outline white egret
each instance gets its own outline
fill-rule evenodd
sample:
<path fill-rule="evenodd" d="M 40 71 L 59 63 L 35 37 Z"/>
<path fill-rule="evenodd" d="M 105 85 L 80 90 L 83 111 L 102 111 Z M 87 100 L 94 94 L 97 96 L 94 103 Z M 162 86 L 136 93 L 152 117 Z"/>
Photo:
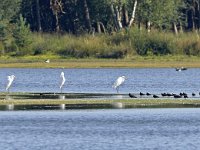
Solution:
<path fill-rule="evenodd" d="M 48 59 L 44 62 L 46 63 L 50 63 L 50 59 Z"/>
<path fill-rule="evenodd" d="M 113 85 L 113 89 L 114 87 L 117 91 L 118 94 L 119 92 L 119 86 L 124 83 L 124 82 L 126 78 L 125 76 L 121 76 L 120 78 L 119 76 Z"/>
<path fill-rule="evenodd" d="M 9 91 L 9 87 L 10 88 L 15 78 L 15 77 L 16 76 L 12 75 L 7 77 L 8 79 L 8 83 L 6 87 L 6 91 L 10 92 Z"/>
<path fill-rule="evenodd" d="M 61 92 L 62 94 L 62 88 L 64 84 L 66 79 L 65 80 L 64 71 L 63 73 L 62 71 L 60 76 L 62 80 L 60 86 Z"/>

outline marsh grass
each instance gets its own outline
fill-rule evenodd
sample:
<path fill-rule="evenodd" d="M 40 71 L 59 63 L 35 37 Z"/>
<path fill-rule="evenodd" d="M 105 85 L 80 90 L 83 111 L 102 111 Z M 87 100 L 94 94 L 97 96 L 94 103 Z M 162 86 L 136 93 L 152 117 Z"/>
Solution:
<path fill-rule="evenodd" d="M 107 66 L 118 66 L 113 64 L 112 63 L 116 61 L 122 62 L 126 61 L 127 65 L 118 65 L 121 66 L 126 67 L 130 66 L 130 62 L 135 64 L 132 66 L 138 66 L 138 62 L 142 61 L 144 62 L 149 61 L 150 67 L 152 63 L 160 61 L 161 65 L 164 62 L 168 63 L 168 61 L 173 62 L 181 62 L 186 63 L 187 66 L 195 67 L 195 66 L 199 67 L 200 65 L 192 64 L 190 62 L 197 62 L 200 55 L 200 45 L 199 34 L 196 32 L 185 33 L 181 33 L 180 32 L 178 36 L 171 32 L 160 32 L 153 29 L 149 34 L 144 30 L 138 30 L 133 28 L 132 29 L 111 34 L 95 34 L 95 36 L 85 34 L 85 35 L 76 36 L 69 34 L 61 34 L 39 33 L 31 33 L 32 41 L 28 47 L 26 52 L 23 56 L 19 56 L 15 55 L 15 49 L 13 45 L 8 46 L 4 54 L 1 54 L 0 60 L 3 64 L 1 66 L 5 63 L 42 63 L 45 59 L 49 59 L 53 60 L 54 64 L 50 65 L 50 67 L 59 66 L 55 64 L 61 62 L 66 62 L 72 60 L 78 59 L 89 60 L 93 59 L 95 61 L 101 58 L 104 62 L 107 59 L 112 60 L 111 61 L 111 64 Z M 99 64 L 93 67 L 101 67 L 101 64 Z M 2 45 L 0 42 L 0 48 L 2 49 Z M 104 64 L 103 67 L 107 67 Z"/>

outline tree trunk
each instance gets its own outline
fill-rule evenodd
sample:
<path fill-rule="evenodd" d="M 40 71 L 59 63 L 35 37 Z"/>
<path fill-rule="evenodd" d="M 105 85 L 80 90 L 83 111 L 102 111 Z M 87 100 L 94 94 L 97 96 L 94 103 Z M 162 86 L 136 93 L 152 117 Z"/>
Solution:
<path fill-rule="evenodd" d="M 148 34 L 151 30 L 151 22 L 149 21 L 147 21 L 147 25 L 146 26 Z"/>
<path fill-rule="evenodd" d="M 122 18 L 121 20 L 122 16 L 122 10 L 121 6 L 116 6 L 115 9 L 117 19 L 116 17 L 117 21 L 118 24 L 120 30 L 121 29 L 123 28 L 122 22 Z"/>
<path fill-rule="evenodd" d="M 97 22 L 97 32 L 100 33 L 101 33 L 101 31 L 100 22 Z"/>
<path fill-rule="evenodd" d="M 104 24 L 101 22 L 99 22 L 101 29 L 101 30 L 104 34 L 106 31 Z"/>
<path fill-rule="evenodd" d="M 84 5 L 84 9 L 86 22 L 86 26 L 89 32 L 90 30 L 91 32 L 92 28 L 90 17 L 89 10 L 87 3 L 87 0 L 83 0 Z"/>
<path fill-rule="evenodd" d="M 137 0 L 135 0 L 135 1 L 132 13 L 131 18 L 129 24 L 129 26 L 130 28 L 133 23 L 135 18 L 136 9 L 137 5 Z"/>
<path fill-rule="evenodd" d="M 183 33 L 183 28 L 181 22 L 179 23 L 180 25 L 180 33 Z"/>
<path fill-rule="evenodd" d="M 176 23 L 173 23 L 173 26 L 175 34 L 178 35 L 178 31 L 177 28 Z"/>
<path fill-rule="evenodd" d="M 36 8 L 37 22 L 37 28 L 38 32 L 41 32 L 42 31 L 41 24 L 40 11 L 40 9 L 39 0 L 36 0 Z"/>
<path fill-rule="evenodd" d="M 114 24 L 117 30 L 119 30 L 119 27 L 117 21 L 117 17 L 115 13 L 113 4 L 112 3 L 110 7 L 111 9 L 112 16 L 113 18 Z"/>
<path fill-rule="evenodd" d="M 123 5 L 123 24 L 126 26 L 128 26 L 129 22 L 128 12 L 125 5 Z"/>
<path fill-rule="evenodd" d="M 60 32 L 59 19 L 59 14 L 61 13 L 65 13 L 63 10 L 63 5 L 61 0 L 50 0 L 50 8 L 52 9 L 54 16 L 55 14 L 56 24 L 56 32 Z"/>
<path fill-rule="evenodd" d="M 56 32 L 60 32 L 60 28 L 59 23 L 58 13 L 55 13 L 56 23 Z"/>

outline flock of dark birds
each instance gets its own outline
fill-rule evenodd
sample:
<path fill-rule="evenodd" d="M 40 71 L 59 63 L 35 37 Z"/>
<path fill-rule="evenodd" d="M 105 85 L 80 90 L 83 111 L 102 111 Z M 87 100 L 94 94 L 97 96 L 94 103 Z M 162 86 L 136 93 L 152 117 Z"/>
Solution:
<path fill-rule="evenodd" d="M 188 98 L 188 94 L 184 92 L 178 93 L 180 94 L 168 93 L 162 93 L 159 95 L 153 94 L 147 93 L 149 92 L 145 93 L 140 92 L 141 93 L 137 94 L 138 96 L 139 94 L 139 97 L 137 97 L 136 94 L 131 94 L 133 93 L 129 93 L 129 97 L 132 98 L 139 98 L 144 97 L 148 97 L 151 98 L 149 97 L 154 98 Z M 194 97 L 197 95 L 194 93 L 192 93 L 192 97 Z M 199 94 L 200 96 L 200 91 Z"/>
<path fill-rule="evenodd" d="M 151 94 L 147 92 L 146 94 L 141 92 L 138 94 L 137 95 L 139 95 L 139 97 L 136 96 L 136 94 L 135 94 L 129 93 L 129 97 L 131 98 L 139 98 L 143 97 L 156 98 L 188 98 L 188 94 L 184 92 L 178 94 L 170 93 L 162 93 L 157 95 L 155 94 Z M 179 68 L 175 68 L 176 71 L 183 71 L 188 69 L 184 67 L 183 67 Z M 197 95 L 194 93 L 190 94 L 193 96 L 191 97 L 195 97 Z M 199 95 L 200 97 L 200 92 L 198 93 Z"/>

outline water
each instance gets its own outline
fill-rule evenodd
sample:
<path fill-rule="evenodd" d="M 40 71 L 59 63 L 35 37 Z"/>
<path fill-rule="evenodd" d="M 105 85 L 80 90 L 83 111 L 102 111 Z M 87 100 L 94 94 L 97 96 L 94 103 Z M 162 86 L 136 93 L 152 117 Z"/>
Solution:
<path fill-rule="evenodd" d="M 126 93 L 130 92 L 134 93 L 145 92 L 155 93 L 155 94 L 163 92 L 176 93 L 183 92 L 190 93 L 195 92 L 199 92 L 200 69 L 198 68 L 195 69 L 191 68 L 185 71 L 178 72 L 173 68 L 155 68 L 121 69 L 117 69 L 64 69 L 65 74 L 66 78 L 66 82 L 64 87 L 63 92 L 82 93 L 113 93 L 117 92 L 112 88 L 113 83 L 118 78 L 116 77 L 124 75 L 128 78 L 125 82 L 120 88 L 120 93 Z M 0 92 L 5 91 L 5 87 L 7 83 L 7 76 L 13 74 L 16 76 L 16 80 L 15 80 L 11 89 L 12 92 L 60 92 L 59 85 L 61 81 L 60 76 L 62 69 L 21 69 L 9 68 L 0 69 Z"/>
<path fill-rule="evenodd" d="M 27 149 L 32 150 L 39 150 L 43 149 L 54 150 L 59 150 L 63 149 L 72 150 L 81 150 L 85 149 L 90 150 L 109 150 L 124 149 L 128 150 L 139 149 L 163 149 L 190 150 L 199 148 L 200 134 L 200 109 L 181 108 L 183 109 L 128 109 L 82 110 L 44 111 L 4 111 L 0 112 L 0 145 L 1 149 L 9 150 L 18 149 L 23 150 Z"/>

